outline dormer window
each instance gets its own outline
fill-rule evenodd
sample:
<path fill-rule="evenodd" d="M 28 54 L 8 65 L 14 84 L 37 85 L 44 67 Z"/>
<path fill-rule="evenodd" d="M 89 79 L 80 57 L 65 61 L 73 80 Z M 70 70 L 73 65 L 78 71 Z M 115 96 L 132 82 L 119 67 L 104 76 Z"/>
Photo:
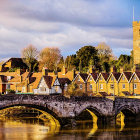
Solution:
<path fill-rule="evenodd" d="M 114 77 L 111 77 L 111 81 L 115 80 L 114 79 Z"/>
<path fill-rule="evenodd" d="M 125 80 L 125 77 L 123 75 L 122 80 Z"/>
<path fill-rule="evenodd" d="M 90 81 L 92 81 L 92 77 L 90 77 Z"/>
<path fill-rule="evenodd" d="M 80 81 L 80 78 L 78 76 L 78 81 Z"/>
<path fill-rule="evenodd" d="M 102 81 L 102 77 L 100 77 L 101 82 Z"/>

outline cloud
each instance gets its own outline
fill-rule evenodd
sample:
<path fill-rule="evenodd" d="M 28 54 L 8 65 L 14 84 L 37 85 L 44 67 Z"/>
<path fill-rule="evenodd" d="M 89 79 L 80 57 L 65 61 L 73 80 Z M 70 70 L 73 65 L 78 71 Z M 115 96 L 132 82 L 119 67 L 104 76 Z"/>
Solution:
<path fill-rule="evenodd" d="M 0 47 L 1 51 L 0 53 L 2 57 L 16 56 L 20 56 L 20 50 L 29 44 L 33 44 L 35 46 L 40 50 L 44 47 L 49 46 L 58 46 L 61 50 L 63 55 L 68 55 L 74 53 L 81 47 L 85 45 L 91 45 L 96 46 L 100 42 L 106 42 L 119 56 L 119 53 L 116 48 L 124 50 L 128 49 L 128 50 L 132 49 L 132 35 L 131 18 L 128 11 L 128 6 L 126 3 L 119 0 L 114 1 L 106 0 L 73 0 L 69 1 L 65 0 L 29 0 L 14 0 L 14 2 L 10 0 L 0 0 Z"/>

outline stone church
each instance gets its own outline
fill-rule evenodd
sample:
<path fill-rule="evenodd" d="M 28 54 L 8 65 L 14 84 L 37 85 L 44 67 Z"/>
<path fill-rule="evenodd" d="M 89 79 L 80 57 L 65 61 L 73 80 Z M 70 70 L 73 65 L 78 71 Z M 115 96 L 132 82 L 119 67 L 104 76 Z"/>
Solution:
<path fill-rule="evenodd" d="M 134 65 L 140 64 L 140 20 L 139 22 L 135 21 L 133 21 L 133 51 L 134 61 Z"/>

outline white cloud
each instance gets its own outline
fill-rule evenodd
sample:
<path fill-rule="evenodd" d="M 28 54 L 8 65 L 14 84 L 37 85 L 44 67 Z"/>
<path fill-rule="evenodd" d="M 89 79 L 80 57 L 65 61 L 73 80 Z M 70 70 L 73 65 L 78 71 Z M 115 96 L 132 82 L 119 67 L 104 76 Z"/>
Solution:
<path fill-rule="evenodd" d="M 118 1 L 101 0 L 97 1 L 85 0 L 74 0 L 70 1 L 64 0 L 40 0 L 15 0 L 14 2 L 9 0 L 2 0 L 0 3 L 0 48 L 1 50 L 0 55 L 4 57 L 11 56 L 19 56 L 21 49 L 29 44 L 33 44 L 35 46 L 39 49 L 48 46 L 58 46 L 62 51 L 63 55 L 71 54 L 78 50 L 81 47 L 85 45 L 91 45 L 95 46 L 100 42 L 105 42 L 111 46 L 114 51 L 116 48 L 132 49 L 132 28 L 128 26 L 129 24 L 128 22 L 127 25 L 123 13 L 122 16 L 120 10 L 124 5 L 118 6 Z M 115 4 L 115 8 L 111 6 Z M 124 9 L 124 15 L 126 11 Z"/>

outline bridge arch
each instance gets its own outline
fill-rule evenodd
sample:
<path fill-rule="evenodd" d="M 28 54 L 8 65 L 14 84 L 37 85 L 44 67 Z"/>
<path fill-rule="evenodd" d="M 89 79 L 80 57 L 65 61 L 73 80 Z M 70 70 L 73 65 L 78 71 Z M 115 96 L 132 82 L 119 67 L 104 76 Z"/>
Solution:
<path fill-rule="evenodd" d="M 37 110 L 41 112 L 42 113 L 46 113 L 47 116 L 49 116 L 47 117 L 51 119 L 51 124 L 53 125 L 57 125 L 59 127 L 62 123 L 61 124 L 62 121 L 61 120 L 55 112 L 51 110 L 47 107 L 42 106 L 40 105 L 36 105 L 28 103 L 27 104 L 23 103 L 25 104 L 19 103 L 13 103 L 15 104 L 11 104 L 3 105 L 4 106 L 0 107 L 0 111 L 1 110 L 12 107 L 21 106 L 29 107 Z"/>
<path fill-rule="evenodd" d="M 79 112 L 76 116 L 76 119 L 80 119 L 83 120 L 81 119 L 83 114 L 83 118 L 88 119 L 93 121 L 93 123 L 98 123 L 99 119 L 103 118 L 101 117 L 103 116 L 101 111 L 95 107 L 91 106 L 87 106 L 89 107 L 86 107 Z"/>
<path fill-rule="evenodd" d="M 125 120 L 129 121 L 127 120 L 133 120 L 136 116 L 136 112 L 135 108 L 130 107 L 126 105 L 127 106 L 123 106 L 119 108 L 115 115 L 116 116 L 121 112 L 124 114 L 125 118 Z"/>

